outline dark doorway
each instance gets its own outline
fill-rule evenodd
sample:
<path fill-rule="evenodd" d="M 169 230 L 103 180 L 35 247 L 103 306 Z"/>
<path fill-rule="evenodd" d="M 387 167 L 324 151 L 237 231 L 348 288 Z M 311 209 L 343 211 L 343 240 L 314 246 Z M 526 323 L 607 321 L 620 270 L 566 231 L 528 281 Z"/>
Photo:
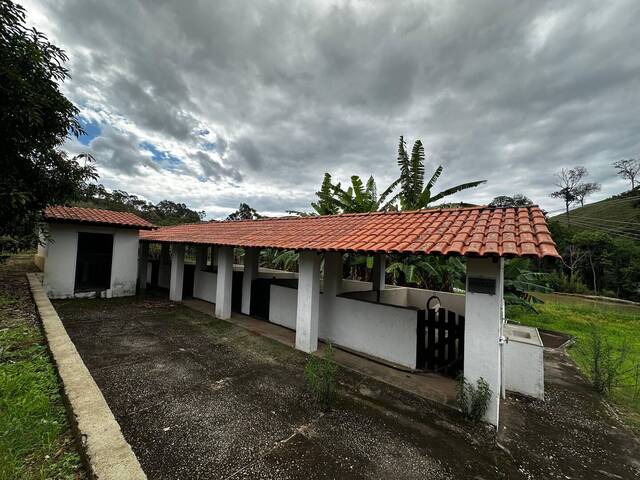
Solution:
<path fill-rule="evenodd" d="M 251 316 L 266 320 L 269 318 L 270 288 L 272 281 L 271 279 L 261 278 L 257 278 L 252 281 L 252 285 L 250 307 L 250 312 Z"/>
<path fill-rule="evenodd" d="M 183 298 L 189 298 L 193 297 L 194 284 L 195 270 L 195 265 L 191 264 L 184 264 L 183 283 Z"/>
<path fill-rule="evenodd" d="M 243 277 L 243 272 L 239 271 L 233 271 L 232 282 L 232 312 L 241 312 L 242 297 Z"/>
<path fill-rule="evenodd" d="M 88 233 L 78 232 L 78 244 L 76 264 L 75 287 L 75 291 L 84 291 L 105 290 L 110 289 L 113 247 L 113 234 L 108 234 Z"/>

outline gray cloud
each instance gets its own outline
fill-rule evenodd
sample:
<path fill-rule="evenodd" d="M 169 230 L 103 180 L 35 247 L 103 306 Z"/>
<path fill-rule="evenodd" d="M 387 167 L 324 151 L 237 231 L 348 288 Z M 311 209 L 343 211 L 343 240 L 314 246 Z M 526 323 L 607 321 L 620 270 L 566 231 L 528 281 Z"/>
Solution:
<path fill-rule="evenodd" d="M 165 147 L 185 162 L 173 172 L 172 194 L 216 215 L 245 199 L 260 211 L 280 211 L 307 206 L 327 170 L 344 182 L 351 174 L 374 175 L 383 186 L 396 176 L 395 155 L 398 135 L 424 140 L 430 169 L 441 163 L 446 167 L 439 188 L 486 177 L 488 184 L 454 197 L 459 200 L 487 202 L 495 195 L 522 192 L 551 210 L 561 206 L 549 197 L 553 175 L 560 168 L 583 164 L 591 171 L 591 181 L 603 182 L 602 197 L 621 191 L 626 185 L 609 165 L 617 159 L 639 155 L 640 45 L 640 3 L 633 0 L 620 1 L 454 2 L 255 2 L 128 2 L 126 8 L 116 3 L 82 0 L 51 0 L 26 6 L 40 13 L 41 28 L 69 52 L 72 79 L 65 87 L 73 101 L 107 121 L 119 121 L 120 138 L 107 129 L 91 143 L 103 167 L 111 170 L 113 183 L 140 172 L 140 162 L 131 161 L 140 141 L 166 141 Z M 138 178 L 134 185 L 146 197 L 168 193 L 152 184 L 161 177 Z M 192 194 L 203 187 L 198 176 L 207 177 L 206 197 Z M 204 151 L 204 141 L 215 144 L 215 151 Z M 157 170 L 158 166 L 148 159 L 142 165 Z M 210 131 L 205 140 L 196 132 Z"/>

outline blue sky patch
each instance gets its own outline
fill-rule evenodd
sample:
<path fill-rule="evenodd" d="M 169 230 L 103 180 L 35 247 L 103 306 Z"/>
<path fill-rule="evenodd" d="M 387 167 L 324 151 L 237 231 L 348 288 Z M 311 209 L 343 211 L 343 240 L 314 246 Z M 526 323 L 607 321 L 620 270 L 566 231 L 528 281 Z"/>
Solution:
<path fill-rule="evenodd" d="M 216 143 L 214 142 L 203 142 L 201 145 L 203 149 L 207 151 L 211 151 L 216 150 Z"/>
<path fill-rule="evenodd" d="M 89 144 L 92 140 L 100 135 L 101 131 L 98 123 L 94 121 L 88 121 L 82 117 L 77 118 L 82 128 L 87 133 L 78 137 L 79 142 L 85 146 Z"/>
<path fill-rule="evenodd" d="M 155 162 L 159 164 L 164 168 L 170 170 L 174 169 L 183 162 L 178 158 L 166 151 L 159 150 L 156 146 L 149 142 L 141 142 L 140 146 L 152 154 L 152 158 Z"/>

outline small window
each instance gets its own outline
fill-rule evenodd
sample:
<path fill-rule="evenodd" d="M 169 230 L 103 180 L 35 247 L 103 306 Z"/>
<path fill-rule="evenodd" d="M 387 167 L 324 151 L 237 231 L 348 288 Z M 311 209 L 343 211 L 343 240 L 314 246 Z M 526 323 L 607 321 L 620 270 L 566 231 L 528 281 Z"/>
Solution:
<path fill-rule="evenodd" d="M 76 265 L 75 286 L 75 291 L 89 291 L 110 289 L 111 276 L 113 245 L 113 235 L 109 234 L 102 234 L 78 232 L 78 244 Z"/>

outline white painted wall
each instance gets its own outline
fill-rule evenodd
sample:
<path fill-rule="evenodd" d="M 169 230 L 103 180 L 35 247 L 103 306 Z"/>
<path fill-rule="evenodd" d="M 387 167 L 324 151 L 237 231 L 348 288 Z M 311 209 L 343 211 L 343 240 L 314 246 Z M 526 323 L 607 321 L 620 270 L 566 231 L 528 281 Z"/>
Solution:
<path fill-rule="evenodd" d="M 138 259 L 138 231 L 133 229 L 121 229 L 109 227 L 86 226 L 74 224 L 49 224 L 50 236 L 46 246 L 47 256 L 44 272 L 44 286 L 50 298 L 70 298 L 76 295 L 74 290 L 78 237 L 78 232 L 97 233 L 114 234 L 110 288 L 99 294 L 105 297 L 111 297 L 135 295 L 136 291 Z M 87 296 L 86 292 L 77 296 Z"/>
<path fill-rule="evenodd" d="M 504 328 L 504 333 L 508 340 L 504 347 L 504 381 L 505 389 L 544 400 L 544 362 L 543 355 L 544 349 L 537 328 L 508 324 Z"/>
<path fill-rule="evenodd" d="M 320 293 L 319 314 L 319 337 L 339 345 L 410 368 L 416 368 L 417 313 L 414 309 L 376 304 L 342 297 L 333 297 Z M 271 285 L 270 298 L 269 321 L 291 329 L 296 329 L 297 289 Z"/>
<path fill-rule="evenodd" d="M 214 304 L 216 299 L 217 277 L 217 273 L 206 271 L 202 271 L 196 270 L 194 273 L 194 284 L 193 297 L 201 299 Z"/>

